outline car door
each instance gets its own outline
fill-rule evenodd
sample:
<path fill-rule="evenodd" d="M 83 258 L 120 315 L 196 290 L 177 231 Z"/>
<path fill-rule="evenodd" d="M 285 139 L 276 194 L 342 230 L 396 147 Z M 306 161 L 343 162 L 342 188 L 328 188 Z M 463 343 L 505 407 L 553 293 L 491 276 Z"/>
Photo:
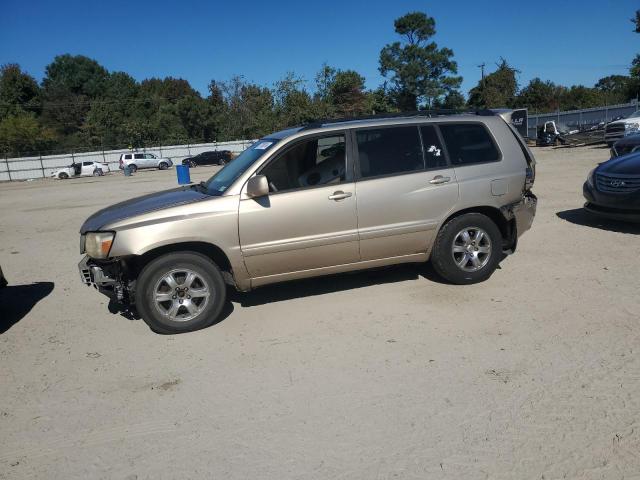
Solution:
<path fill-rule="evenodd" d="M 140 153 L 135 153 L 133 156 L 133 162 L 131 162 L 137 166 L 137 168 L 147 168 L 148 166 L 146 159 L 144 158 L 144 154 Z"/>
<path fill-rule="evenodd" d="M 145 155 L 144 153 L 145 161 L 145 166 L 151 168 L 160 166 L 159 165 L 159 159 L 153 154 L 146 153 Z"/>
<path fill-rule="evenodd" d="M 94 162 L 90 161 L 84 161 L 83 163 L 82 161 L 81 174 L 83 176 L 91 176 L 96 168 Z"/>
<path fill-rule="evenodd" d="M 354 134 L 357 157 L 357 176 L 356 189 L 361 261 L 405 256 L 427 252 L 440 222 L 452 211 L 458 199 L 458 187 L 454 171 L 448 163 L 437 128 L 432 123 L 420 126 L 410 125 L 377 127 L 356 130 Z"/>
<path fill-rule="evenodd" d="M 256 285 L 270 277 L 304 271 L 306 276 L 316 269 L 357 262 L 359 258 L 355 192 L 351 168 L 347 168 L 351 161 L 347 154 L 345 132 L 333 132 L 329 134 L 295 140 L 277 152 L 269 162 L 256 173 L 267 177 L 270 189 L 269 195 L 261 198 L 241 198 L 239 209 L 239 230 L 241 247 L 246 266 Z"/>

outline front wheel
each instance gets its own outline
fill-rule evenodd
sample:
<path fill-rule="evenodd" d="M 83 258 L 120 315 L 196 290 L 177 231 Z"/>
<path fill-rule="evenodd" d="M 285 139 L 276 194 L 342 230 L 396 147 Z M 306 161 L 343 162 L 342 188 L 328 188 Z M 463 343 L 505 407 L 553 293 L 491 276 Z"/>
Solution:
<path fill-rule="evenodd" d="M 159 333 L 171 334 L 187 332 L 204 328 L 214 323 L 220 315 L 226 299 L 226 286 L 218 266 L 206 256 L 193 252 L 177 252 L 164 255 L 152 261 L 144 267 L 137 280 L 136 308 L 148 325 L 155 331 Z"/>
<path fill-rule="evenodd" d="M 157 167 L 161 170 L 166 170 L 168 168 L 168 164 L 165 162 L 160 162 L 159 167 Z"/>
<path fill-rule="evenodd" d="M 59 180 L 60 179 L 68 179 L 69 177 L 69 175 L 67 173 L 63 172 L 58 175 Z"/>
<path fill-rule="evenodd" d="M 479 213 L 467 213 L 449 220 L 439 231 L 434 244 L 431 259 L 435 271 L 445 279 L 455 284 L 471 284 L 483 281 L 490 277 L 497 267 L 502 254 L 502 235 L 496 224 L 488 217 Z"/>

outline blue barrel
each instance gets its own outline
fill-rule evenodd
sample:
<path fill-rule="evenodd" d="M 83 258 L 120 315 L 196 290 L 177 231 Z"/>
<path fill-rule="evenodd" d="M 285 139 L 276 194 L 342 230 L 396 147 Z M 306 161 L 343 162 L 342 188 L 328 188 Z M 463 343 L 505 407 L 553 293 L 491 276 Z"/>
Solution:
<path fill-rule="evenodd" d="M 176 168 L 178 183 L 181 185 L 187 184 L 191 183 L 190 179 L 190 175 L 189 168 L 187 165 L 177 165 Z"/>

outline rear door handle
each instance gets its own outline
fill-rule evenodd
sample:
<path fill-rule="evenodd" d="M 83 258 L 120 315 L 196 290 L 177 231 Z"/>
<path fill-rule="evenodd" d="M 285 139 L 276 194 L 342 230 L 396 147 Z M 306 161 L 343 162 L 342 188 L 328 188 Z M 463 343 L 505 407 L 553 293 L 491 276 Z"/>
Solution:
<path fill-rule="evenodd" d="M 352 196 L 352 193 L 350 192 L 337 191 L 330 195 L 327 199 L 337 201 L 342 200 L 348 198 Z"/>
<path fill-rule="evenodd" d="M 433 184 L 441 184 L 448 183 L 451 179 L 451 177 L 446 177 L 441 175 L 437 175 L 428 183 Z"/>

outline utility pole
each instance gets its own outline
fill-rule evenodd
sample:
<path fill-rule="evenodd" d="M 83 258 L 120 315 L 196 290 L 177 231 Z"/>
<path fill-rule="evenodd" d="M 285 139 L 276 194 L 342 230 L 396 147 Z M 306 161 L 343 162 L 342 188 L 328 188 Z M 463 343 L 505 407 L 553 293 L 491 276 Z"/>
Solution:
<path fill-rule="evenodd" d="M 484 70 L 486 65 L 484 61 L 482 64 L 478 65 L 478 68 L 482 69 L 481 70 L 481 81 L 482 101 L 483 107 L 487 108 L 486 107 L 485 88 L 485 75 Z"/>

